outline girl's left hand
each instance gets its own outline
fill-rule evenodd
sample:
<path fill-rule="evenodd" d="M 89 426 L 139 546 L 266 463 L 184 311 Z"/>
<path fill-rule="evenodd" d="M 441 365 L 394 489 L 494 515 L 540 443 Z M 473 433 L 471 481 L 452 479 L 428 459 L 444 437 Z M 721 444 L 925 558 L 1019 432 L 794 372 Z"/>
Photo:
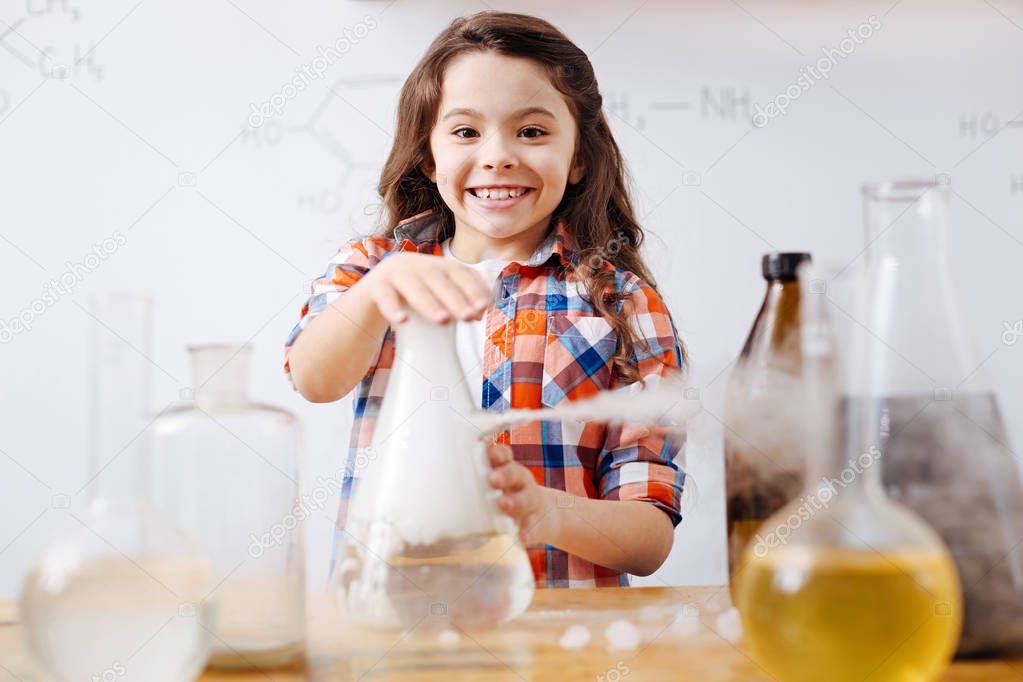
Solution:
<path fill-rule="evenodd" d="M 555 533 L 557 511 L 555 497 L 556 491 L 537 483 L 527 468 L 514 461 L 512 450 L 509 445 L 492 443 L 487 449 L 492 470 L 489 476 L 490 485 L 502 492 L 497 501 L 498 507 L 506 514 L 513 518 L 518 526 L 520 539 L 524 546 L 539 544 L 549 544 Z"/>

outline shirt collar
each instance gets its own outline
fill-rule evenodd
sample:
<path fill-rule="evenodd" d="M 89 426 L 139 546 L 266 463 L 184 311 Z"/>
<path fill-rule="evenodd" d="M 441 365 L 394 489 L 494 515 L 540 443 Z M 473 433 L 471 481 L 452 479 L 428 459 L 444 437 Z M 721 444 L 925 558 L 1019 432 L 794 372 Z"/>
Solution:
<path fill-rule="evenodd" d="M 394 229 L 394 238 L 396 242 L 409 241 L 416 247 L 425 244 L 438 247 L 441 242 L 450 235 L 441 233 L 439 216 L 435 213 L 435 209 L 428 210 L 400 221 Z M 537 266 L 545 264 L 552 256 L 557 255 L 562 263 L 567 266 L 577 265 L 577 257 L 574 250 L 571 232 L 564 218 L 559 217 L 556 221 L 554 228 L 550 230 L 531 256 L 523 264 L 527 266 Z"/>

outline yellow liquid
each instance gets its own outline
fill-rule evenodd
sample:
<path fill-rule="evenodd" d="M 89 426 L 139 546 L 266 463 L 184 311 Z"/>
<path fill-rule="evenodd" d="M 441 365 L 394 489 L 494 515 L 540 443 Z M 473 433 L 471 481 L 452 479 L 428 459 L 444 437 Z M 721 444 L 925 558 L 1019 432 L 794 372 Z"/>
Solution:
<path fill-rule="evenodd" d="M 746 547 L 755 537 L 759 529 L 763 524 L 765 519 L 747 519 L 733 522 L 729 527 L 728 544 L 729 584 L 730 592 L 733 603 L 737 600 L 736 587 L 737 583 L 736 574 L 740 560 Z"/>
<path fill-rule="evenodd" d="M 759 664 L 783 682 L 854 681 L 914 682 L 935 679 L 948 664 L 959 636 L 962 614 L 961 591 L 954 565 L 946 555 L 935 553 L 880 553 L 872 551 L 844 550 L 810 551 L 806 549 L 778 547 L 759 559 L 751 552 L 744 555 L 736 586 L 736 605 L 742 617 L 745 644 Z"/>

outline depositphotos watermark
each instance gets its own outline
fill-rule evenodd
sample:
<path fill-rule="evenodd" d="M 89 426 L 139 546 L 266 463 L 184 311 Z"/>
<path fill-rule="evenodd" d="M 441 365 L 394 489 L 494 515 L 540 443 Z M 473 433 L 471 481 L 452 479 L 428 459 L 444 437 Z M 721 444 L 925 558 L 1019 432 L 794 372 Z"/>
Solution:
<path fill-rule="evenodd" d="M 1002 340 L 1004 344 L 1010 346 L 1015 345 L 1020 338 L 1023 338 L 1023 319 L 1021 319 L 1014 322 L 1015 323 L 1003 322 L 1004 330 L 1002 334 Z"/>
<path fill-rule="evenodd" d="M 125 675 L 127 671 L 124 665 L 118 661 L 114 661 L 113 665 L 104 670 L 100 675 L 92 675 L 91 678 L 92 682 L 114 682 Z"/>
<path fill-rule="evenodd" d="M 52 279 L 46 283 L 40 296 L 30 302 L 14 317 L 8 320 L 0 318 L 0 344 L 7 344 L 18 334 L 32 329 L 36 319 L 43 314 L 63 297 L 71 295 L 77 285 L 127 242 L 125 235 L 119 231 L 115 231 L 112 235 L 93 245 L 91 252 L 86 254 L 80 262 L 66 261 L 64 272 L 56 279 Z"/>
<path fill-rule="evenodd" d="M 295 98 L 315 81 L 323 78 L 327 70 L 353 48 L 358 41 L 363 39 L 379 25 L 372 16 L 366 15 L 363 20 L 352 27 L 343 29 L 344 35 L 327 47 L 317 46 L 317 55 L 307 64 L 295 67 L 296 76 L 286 83 L 261 104 L 250 103 L 251 112 L 248 118 L 248 125 L 254 129 L 261 127 L 267 120 L 281 115 L 287 103 Z"/>
<path fill-rule="evenodd" d="M 596 682 L 619 682 L 629 675 L 631 671 L 628 665 L 621 661 L 619 661 L 614 667 L 607 670 L 604 674 L 596 676 Z"/>
<path fill-rule="evenodd" d="M 862 23 L 855 29 L 849 29 L 847 38 L 841 40 L 837 48 L 821 48 L 824 55 L 814 64 L 800 68 L 800 77 L 765 106 L 755 105 L 756 111 L 752 118 L 752 124 L 759 129 L 765 127 L 771 119 L 784 115 L 793 101 L 800 97 L 822 79 L 829 79 L 831 71 L 840 61 L 854 52 L 857 47 L 881 28 L 881 21 L 872 14 L 866 22 Z"/>
<path fill-rule="evenodd" d="M 247 551 L 252 558 L 259 558 L 269 549 L 281 545 L 288 534 L 295 529 L 314 511 L 321 511 L 327 502 L 335 500 L 344 483 L 346 477 L 354 478 L 372 461 L 376 458 L 376 452 L 371 446 L 359 450 L 353 460 L 349 462 L 345 469 L 340 470 L 331 478 L 318 476 L 318 485 L 302 497 L 291 511 L 261 535 L 250 534 L 251 543 Z"/>
<path fill-rule="evenodd" d="M 813 494 L 802 498 L 802 503 L 782 522 L 777 525 L 765 535 L 756 534 L 753 550 L 755 557 L 763 558 L 771 548 L 786 544 L 791 533 L 811 518 L 819 511 L 827 508 L 830 501 L 838 494 L 838 490 L 847 487 L 861 474 L 879 461 L 882 452 L 876 447 L 872 447 L 866 452 L 862 453 L 855 459 L 850 459 L 837 478 L 822 477 L 821 483 Z"/>
<path fill-rule="evenodd" d="M 281 545 L 290 532 L 296 529 L 302 521 L 306 519 L 312 511 L 322 510 L 328 500 L 332 500 L 340 489 L 343 483 L 343 471 L 339 471 L 333 478 L 319 477 L 319 485 L 313 489 L 309 494 L 303 495 L 300 501 L 292 510 L 260 536 L 253 533 L 249 534 L 251 542 L 247 553 L 253 558 L 259 559 L 269 549 Z"/>

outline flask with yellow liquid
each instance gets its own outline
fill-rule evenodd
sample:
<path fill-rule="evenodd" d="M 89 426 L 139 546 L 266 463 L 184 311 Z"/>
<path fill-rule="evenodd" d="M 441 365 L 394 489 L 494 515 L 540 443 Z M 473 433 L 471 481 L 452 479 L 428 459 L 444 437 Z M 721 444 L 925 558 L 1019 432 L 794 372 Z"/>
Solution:
<path fill-rule="evenodd" d="M 915 513 L 887 498 L 881 486 L 881 468 L 887 425 L 884 403 L 874 395 L 886 366 L 877 356 L 887 351 L 862 327 L 852 334 L 853 348 L 840 389 L 826 368 L 839 358 L 827 311 L 834 304 L 820 269 L 806 264 L 799 273 L 804 289 L 802 339 L 807 376 L 805 436 L 812 452 L 806 486 L 801 495 L 765 521 L 742 555 L 733 594 L 744 625 L 744 644 L 756 661 L 775 678 L 787 682 L 827 680 L 837 682 L 870 679 L 912 682 L 936 679 L 947 666 L 955 650 L 962 624 L 962 595 L 956 568 L 940 537 Z M 870 318 L 872 296 L 861 296 L 862 305 L 851 315 L 860 321 Z M 883 294 L 884 272 L 875 283 Z"/>

